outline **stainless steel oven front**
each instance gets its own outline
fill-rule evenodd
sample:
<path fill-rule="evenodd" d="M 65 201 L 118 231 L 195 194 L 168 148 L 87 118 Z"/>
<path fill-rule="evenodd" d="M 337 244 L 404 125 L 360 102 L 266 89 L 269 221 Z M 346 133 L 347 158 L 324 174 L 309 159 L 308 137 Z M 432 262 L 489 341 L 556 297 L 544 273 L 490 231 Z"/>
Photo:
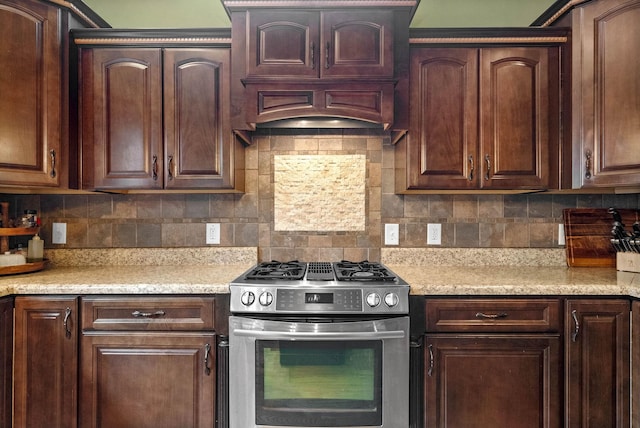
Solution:
<path fill-rule="evenodd" d="M 402 316 L 367 319 L 362 317 L 338 319 L 278 318 L 231 316 L 229 320 L 229 424 L 230 428 L 331 427 L 366 428 L 407 428 L 409 411 L 409 316 Z"/>

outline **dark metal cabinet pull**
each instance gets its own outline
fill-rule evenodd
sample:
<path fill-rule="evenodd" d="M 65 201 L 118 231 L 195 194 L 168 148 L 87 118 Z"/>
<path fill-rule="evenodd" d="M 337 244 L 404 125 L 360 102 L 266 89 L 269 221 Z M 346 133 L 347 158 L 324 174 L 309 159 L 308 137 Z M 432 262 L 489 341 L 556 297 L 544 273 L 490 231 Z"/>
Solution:
<path fill-rule="evenodd" d="M 585 154 L 585 178 L 587 179 L 591 179 L 592 175 L 591 170 L 591 166 L 592 154 L 591 150 L 587 150 Z"/>
<path fill-rule="evenodd" d="M 469 173 L 468 180 L 471 181 L 473 180 L 474 174 L 474 164 L 473 155 L 469 155 L 470 172 Z"/>
<path fill-rule="evenodd" d="M 154 181 L 158 179 L 157 169 L 158 167 L 158 162 L 157 164 L 158 157 L 155 155 L 153 155 L 152 160 L 152 177 Z"/>
<path fill-rule="evenodd" d="M 64 314 L 63 324 L 65 331 L 65 337 L 70 338 L 72 333 L 70 329 L 69 323 L 71 314 L 72 312 L 71 308 L 67 307 L 65 310 L 65 316 Z"/>
<path fill-rule="evenodd" d="M 491 163 L 489 154 L 486 154 L 485 157 L 486 167 L 485 180 L 489 180 L 490 179 Z"/>
<path fill-rule="evenodd" d="M 174 164 L 173 157 L 174 156 L 170 155 L 168 157 L 168 178 L 169 180 L 173 180 L 174 174 L 173 175 Z"/>
<path fill-rule="evenodd" d="M 153 312 L 142 312 L 138 310 L 132 312 L 131 316 L 138 318 L 152 318 L 161 317 L 167 314 L 164 312 L 166 311 L 160 310 Z"/>
<path fill-rule="evenodd" d="M 574 330 L 571 335 L 571 338 L 572 342 L 576 342 L 579 334 L 580 326 L 577 316 L 577 314 L 576 310 L 572 310 L 571 315 L 573 319 L 574 323 Z"/>
<path fill-rule="evenodd" d="M 204 370 L 206 375 L 210 375 L 211 371 L 211 369 L 209 366 L 209 359 L 211 350 L 211 346 L 209 343 L 205 344 L 205 351 L 204 366 L 205 366 Z"/>
<path fill-rule="evenodd" d="M 499 313 L 491 314 L 486 314 L 481 312 L 477 312 L 475 316 L 476 318 L 485 319 L 499 319 L 508 317 L 508 314 L 503 312 Z"/>
<path fill-rule="evenodd" d="M 434 362 L 433 345 L 429 343 L 428 347 L 429 359 L 429 364 L 427 372 L 427 373 L 430 378 L 433 374 L 434 368 Z"/>
<path fill-rule="evenodd" d="M 329 57 L 330 47 L 330 43 L 328 42 L 326 43 L 325 56 L 325 68 L 328 69 L 330 68 Z"/>
<path fill-rule="evenodd" d="M 56 171 L 56 154 L 55 150 L 50 150 L 49 155 L 50 153 L 50 161 L 51 165 L 50 176 L 51 178 L 55 178 L 57 174 Z"/>
<path fill-rule="evenodd" d="M 311 62 L 311 68 L 314 69 L 315 69 L 315 46 L 314 42 L 311 42 L 310 48 Z"/>

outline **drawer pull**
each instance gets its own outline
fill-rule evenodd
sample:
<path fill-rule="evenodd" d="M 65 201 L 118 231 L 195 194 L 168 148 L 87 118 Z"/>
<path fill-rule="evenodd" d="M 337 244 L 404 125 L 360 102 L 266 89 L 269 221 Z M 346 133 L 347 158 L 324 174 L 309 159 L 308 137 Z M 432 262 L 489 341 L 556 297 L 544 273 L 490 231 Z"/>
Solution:
<path fill-rule="evenodd" d="M 574 330 L 571 335 L 571 338 L 572 342 L 576 342 L 579 334 L 580 326 L 577 316 L 577 314 L 576 310 L 572 310 L 571 315 L 573 319 L 574 323 Z"/>
<path fill-rule="evenodd" d="M 132 312 L 131 316 L 138 318 L 153 318 L 162 317 L 166 315 L 165 311 L 160 310 L 153 312 L 142 312 L 138 310 Z"/>
<path fill-rule="evenodd" d="M 480 319 L 500 319 L 508 317 L 508 314 L 503 312 L 494 314 L 486 314 L 481 312 L 477 312 L 475 316 Z"/>
<path fill-rule="evenodd" d="M 209 359 L 211 351 L 211 346 L 208 342 L 206 345 L 205 343 L 205 348 L 204 353 L 205 351 L 204 366 L 205 366 L 204 371 L 205 371 L 205 375 L 209 376 L 211 372 L 211 368 L 209 366 Z"/>
<path fill-rule="evenodd" d="M 65 316 L 64 314 L 63 324 L 65 332 L 65 336 L 68 338 L 71 338 L 71 334 L 72 334 L 71 330 L 69 326 L 70 318 L 72 311 L 68 306 L 65 310 Z"/>
<path fill-rule="evenodd" d="M 433 374 L 434 368 L 434 362 L 433 345 L 429 343 L 428 347 L 429 359 L 429 364 L 427 372 L 427 373 L 430 378 Z"/>

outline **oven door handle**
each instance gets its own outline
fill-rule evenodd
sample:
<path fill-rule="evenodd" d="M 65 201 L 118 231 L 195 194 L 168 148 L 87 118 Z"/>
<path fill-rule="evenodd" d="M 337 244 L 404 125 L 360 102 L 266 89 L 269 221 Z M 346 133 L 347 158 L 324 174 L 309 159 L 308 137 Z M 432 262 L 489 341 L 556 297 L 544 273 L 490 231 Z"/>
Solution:
<path fill-rule="evenodd" d="M 261 331 L 242 329 L 235 329 L 232 334 L 237 336 L 252 337 L 271 340 L 285 340 L 318 338 L 340 340 L 355 340 L 378 339 L 398 339 L 407 337 L 407 333 L 401 330 L 395 331 L 356 332 L 285 332 Z"/>

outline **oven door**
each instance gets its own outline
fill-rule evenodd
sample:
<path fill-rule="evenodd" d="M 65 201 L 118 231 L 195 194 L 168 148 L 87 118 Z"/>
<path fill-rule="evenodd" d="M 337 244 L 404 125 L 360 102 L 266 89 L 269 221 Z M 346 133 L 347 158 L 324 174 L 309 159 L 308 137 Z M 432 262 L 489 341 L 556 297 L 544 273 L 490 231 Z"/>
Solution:
<path fill-rule="evenodd" d="M 279 321 L 232 316 L 229 322 L 230 428 L 307 427 L 395 428 L 408 426 L 409 362 L 409 317 L 401 317 L 362 321 L 307 322 Z"/>

